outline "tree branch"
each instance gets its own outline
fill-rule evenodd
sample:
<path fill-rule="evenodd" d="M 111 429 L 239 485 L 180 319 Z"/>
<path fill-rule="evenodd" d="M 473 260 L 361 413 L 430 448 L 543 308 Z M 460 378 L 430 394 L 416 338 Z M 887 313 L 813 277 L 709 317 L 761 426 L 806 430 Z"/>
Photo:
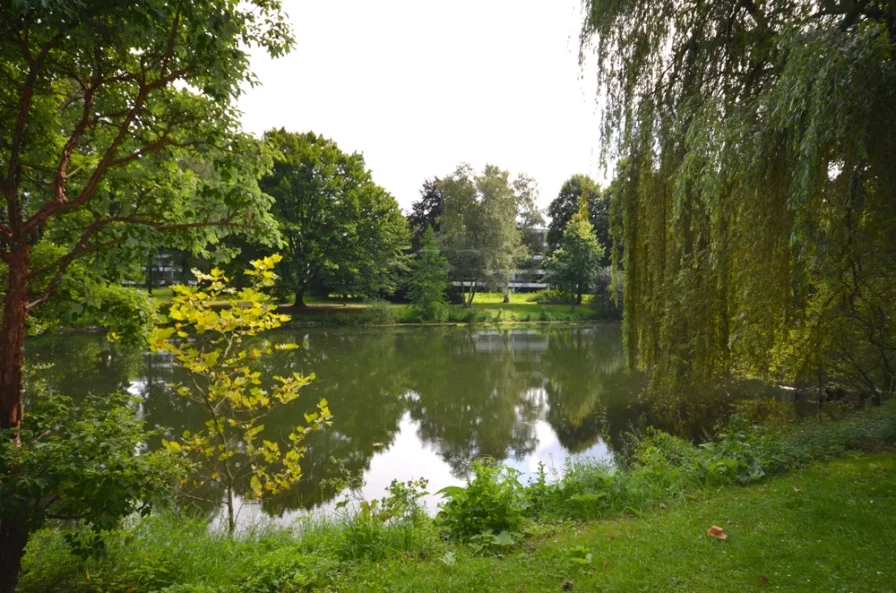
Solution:
<path fill-rule="evenodd" d="M 64 256 L 58 259 L 53 263 L 29 274 L 29 279 L 43 274 L 55 268 L 56 272 L 46 287 L 26 307 L 30 310 L 44 301 L 50 296 L 61 281 L 65 272 L 72 263 L 80 257 L 121 243 L 126 237 L 121 237 L 98 243 L 88 244 L 88 241 L 104 227 L 115 222 L 151 227 L 160 231 L 167 231 L 224 226 L 247 226 L 245 225 L 232 225 L 235 213 L 222 220 L 174 224 L 137 218 L 132 216 L 119 216 L 107 217 L 96 221 L 86 228 L 73 248 Z"/>
<path fill-rule="evenodd" d="M 64 147 L 56 173 L 54 184 L 54 192 L 56 201 L 60 203 L 64 202 L 66 198 L 65 193 L 65 183 L 68 177 L 67 170 L 74 148 L 88 126 L 90 119 L 90 115 L 94 102 L 94 94 L 101 84 L 101 80 L 98 74 L 93 78 L 91 86 L 84 86 L 84 100 L 81 119 L 76 125 L 72 133 L 68 139 Z"/>
<path fill-rule="evenodd" d="M 11 142 L 9 159 L 6 176 L 3 182 L 3 193 L 7 202 L 8 218 L 8 225 L 3 223 L 4 234 L 12 238 L 14 230 L 18 227 L 20 219 L 18 193 L 19 161 L 24 141 L 25 128 L 29 118 L 31 106 L 37 79 L 44 65 L 49 52 L 55 47 L 61 37 L 60 33 L 51 39 L 40 51 L 31 66 L 23 88 Z"/>
<path fill-rule="evenodd" d="M 131 126 L 145 106 L 146 99 L 151 92 L 165 87 L 172 82 L 188 74 L 192 69 L 185 68 L 169 71 L 170 60 L 174 53 L 176 33 L 180 19 L 179 12 L 174 18 L 165 54 L 162 59 L 159 78 L 151 82 L 147 81 L 147 68 L 141 65 L 138 90 L 133 105 L 127 112 L 119 126 L 117 134 L 108 147 L 90 177 L 87 183 L 76 199 L 69 201 L 64 196 L 61 200 L 57 197 L 44 203 L 38 211 L 22 226 L 26 232 L 33 231 L 52 216 L 69 211 L 84 205 L 93 197 L 106 171 L 114 161 L 116 153 L 129 132 Z M 136 151 L 132 159 L 138 157 L 140 151 Z"/>

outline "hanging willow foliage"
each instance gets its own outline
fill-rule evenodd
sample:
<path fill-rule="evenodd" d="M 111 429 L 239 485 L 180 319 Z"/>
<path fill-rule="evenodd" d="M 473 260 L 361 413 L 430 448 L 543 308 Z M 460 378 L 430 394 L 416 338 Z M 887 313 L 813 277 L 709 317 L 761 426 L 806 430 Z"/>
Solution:
<path fill-rule="evenodd" d="M 614 240 L 626 248 L 617 266 L 624 270 L 624 332 L 628 362 L 649 370 L 654 386 L 675 390 L 719 380 L 729 374 L 852 389 L 879 398 L 896 390 L 896 57 L 896 0 L 586 0 L 581 45 L 583 60 L 596 59 L 603 106 L 603 157 L 618 164 L 612 208 L 622 221 Z"/>

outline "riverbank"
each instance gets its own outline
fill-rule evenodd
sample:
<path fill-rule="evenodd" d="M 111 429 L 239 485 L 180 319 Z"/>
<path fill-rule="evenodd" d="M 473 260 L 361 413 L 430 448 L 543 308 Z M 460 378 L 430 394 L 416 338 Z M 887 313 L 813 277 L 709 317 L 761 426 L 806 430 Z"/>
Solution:
<path fill-rule="evenodd" d="M 698 448 L 660 432 L 643 437 L 631 462 L 619 470 L 588 461 L 567 466 L 559 482 L 537 480 L 523 487 L 506 468 L 480 463 L 465 489 L 448 489 L 450 500 L 433 520 L 416 506 L 421 483 L 395 484 L 382 501 L 350 501 L 342 518 L 303 521 L 288 526 L 272 524 L 231 537 L 209 531 L 205 521 L 167 513 L 133 521 L 128 527 L 105 534 L 101 554 L 82 558 L 72 551 L 62 530 L 45 530 L 35 537 L 25 558 L 24 593 L 71 592 L 264 593 L 308 591 L 758 591 L 890 591 L 896 578 L 890 549 L 896 544 L 896 455 L 890 449 L 896 442 L 896 406 L 891 402 L 834 420 L 819 418 L 779 430 L 733 418 L 714 441 Z M 720 526 L 728 538 L 721 540 L 706 534 L 711 526 Z M 96 544 L 84 534 L 68 534 L 68 541 Z"/>
<path fill-rule="evenodd" d="M 466 547 L 452 547 L 453 560 L 400 558 L 379 562 L 365 561 L 354 570 L 339 575 L 330 591 L 420 591 L 545 592 L 567 590 L 577 591 L 650 592 L 787 591 L 814 593 L 821 591 L 878 592 L 893 591 L 896 577 L 892 548 L 896 543 L 896 453 L 871 454 L 860 454 L 819 464 L 787 476 L 745 488 L 732 487 L 636 518 L 549 525 L 529 541 L 501 556 L 473 556 Z M 712 525 L 723 527 L 728 539 L 720 541 L 705 533 Z"/>
<path fill-rule="evenodd" d="M 457 304 L 446 305 L 446 316 L 442 324 L 460 324 L 480 323 L 499 324 L 514 323 L 589 322 L 604 319 L 589 303 L 576 305 L 536 302 L 537 293 L 515 293 L 510 295 L 510 303 L 504 303 L 503 293 L 481 293 L 476 296 L 472 307 L 467 308 Z M 370 325 L 437 325 L 441 323 L 423 322 L 408 304 L 379 301 L 366 302 L 353 299 L 330 299 L 308 298 L 304 308 L 296 309 L 287 303 L 280 306 L 292 318 L 289 324 L 294 326 L 311 325 L 332 325 L 347 326 Z M 171 297 L 170 289 L 154 289 L 153 297 L 159 306 L 164 307 Z M 220 306 L 226 306 L 228 302 L 222 301 Z"/>

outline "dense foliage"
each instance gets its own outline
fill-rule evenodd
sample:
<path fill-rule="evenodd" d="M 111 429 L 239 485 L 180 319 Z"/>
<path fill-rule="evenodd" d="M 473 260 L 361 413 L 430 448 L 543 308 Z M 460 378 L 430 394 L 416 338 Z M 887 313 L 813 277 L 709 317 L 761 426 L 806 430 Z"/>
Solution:
<path fill-rule="evenodd" d="M 445 292 L 448 286 L 447 275 L 448 260 L 441 254 L 433 231 L 430 227 L 423 235 L 421 245 L 416 258 L 412 264 L 412 272 L 408 294 L 414 310 L 425 321 L 444 321 L 447 316 Z"/>
<path fill-rule="evenodd" d="M 420 198 L 412 203 L 411 210 L 407 217 L 408 222 L 412 235 L 412 250 L 417 251 L 422 244 L 424 235 L 429 228 L 438 233 L 439 229 L 439 221 L 443 208 L 444 198 L 439 186 L 441 180 L 437 177 L 432 179 L 426 179 L 420 191 Z"/>
<path fill-rule="evenodd" d="M 5 278 L 0 346 L 0 429 L 35 430 L 24 424 L 23 375 L 27 318 L 45 303 L 53 303 L 56 292 L 79 299 L 64 313 L 64 299 L 58 299 L 36 326 L 46 326 L 54 315 L 84 313 L 119 314 L 137 321 L 127 333 L 147 318 L 145 309 L 127 312 L 127 307 L 144 303 L 122 297 L 121 291 L 96 291 L 107 281 L 118 281 L 132 272 L 148 251 L 162 245 L 198 252 L 227 232 L 250 229 L 273 241 L 277 235 L 267 210 L 270 199 L 258 190 L 257 177 L 271 162 L 257 142 L 241 132 L 235 102 L 245 85 L 255 83 L 247 64 L 250 50 L 257 49 L 277 57 L 292 48 L 293 40 L 278 0 L 149 1 L 139 2 L 0 1 L 0 187 L 4 204 L 0 225 L 0 260 Z M 0 592 L 13 590 L 29 517 L 23 514 L 5 514 L 0 521 Z M 0 472 L 5 475 L 13 469 L 3 465 Z"/>
<path fill-rule="evenodd" d="M 570 301 L 578 304 L 582 303 L 583 295 L 595 289 L 600 265 L 606 249 L 599 243 L 589 219 L 589 211 L 587 196 L 583 195 L 580 201 L 580 209 L 568 221 L 561 240 L 556 246 L 546 264 L 546 278 L 551 286 L 567 296 Z"/>
<path fill-rule="evenodd" d="M 482 173 L 477 175 L 469 165 L 461 165 L 441 182 L 440 187 L 444 202 L 442 215 L 439 220 L 441 231 L 441 243 L 452 267 L 453 279 L 461 283 L 465 306 L 471 307 L 479 285 L 487 285 L 506 292 L 511 275 L 526 254 L 517 220 L 522 198 L 512 188 L 508 172 L 494 165 L 486 165 Z"/>
<path fill-rule="evenodd" d="M 157 499 L 166 499 L 174 482 L 178 479 L 180 466 L 165 451 L 147 452 L 143 450 L 149 436 L 136 412 L 137 401 L 126 395 L 94 397 L 76 403 L 60 394 L 47 393 L 38 385 L 31 385 L 38 396 L 29 401 L 28 423 L 18 431 L 0 430 L 0 461 L 7 470 L 0 474 L 0 517 L 10 528 L 4 534 L 10 555 L 4 568 L 3 584 L 15 583 L 24 547 L 31 533 L 41 528 L 49 521 L 62 521 L 86 527 L 90 535 L 75 542 L 77 551 L 92 553 L 101 551 L 102 542 L 98 534 L 117 525 L 119 520 L 136 512 L 146 514 Z"/>
<path fill-rule="evenodd" d="M 552 251 L 558 248 L 563 238 L 564 233 L 570 220 L 580 209 L 583 198 L 587 202 L 588 210 L 588 219 L 600 244 L 606 247 L 611 244 L 609 217 L 609 193 L 598 185 L 596 181 L 585 175 L 577 174 L 572 176 L 564 182 L 557 196 L 551 202 L 548 208 L 548 214 L 550 222 L 547 228 L 546 239 L 548 249 Z M 605 265 L 610 263 L 610 253 L 608 249 L 600 262 Z"/>
<path fill-rule="evenodd" d="M 313 133 L 292 133 L 281 129 L 267 132 L 264 140 L 276 153 L 273 171 L 260 181 L 261 188 L 275 199 L 273 214 L 283 235 L 284 245 L 279 251 L 284 257 L 278 282 L 281 291 L 294 294 L 296 307 L 304 306 L 304 295 L 309 288 L 317 288 L 368 296 L 395 289 L 399 272 L 406 267 L 404 252 L 408 244 L 409 234 L 406 221 L 393 197 L 374 182 L 361 154 L 345 154 L 333 141 Z"/>
<path fill-rule="evenodd" d="M 650 369 L 655 384 L 674 388 L 711 381 L 731 371 L 777 381 L 811 381 L 820 387 L 847 387 L 878 398 L 896 390 L 896 180 L 892 158 L 896 145 L 896 10 L 892 1 L 781 0 L 776 2 L 645 0 L 610 2 L 588 1 L 582 33 L 583 57 L 594 56 L 606 101 L 602 124 L 607 156 L 620 160 L 612 200 L 625 228 L 615 239 L 624 243 L 624 329 L 628 359 Z"/>

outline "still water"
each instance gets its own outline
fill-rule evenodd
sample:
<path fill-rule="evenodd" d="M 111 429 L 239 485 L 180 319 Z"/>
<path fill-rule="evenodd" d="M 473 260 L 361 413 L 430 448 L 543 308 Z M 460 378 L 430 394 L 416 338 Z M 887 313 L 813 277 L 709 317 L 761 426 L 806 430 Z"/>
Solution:
<path fill-rule="evenodd" d="M 485 330 L 462 327 L 436 328 L 307 329 L 276 332 L 272 340 L 304 343 L 303 349 L 277 353 L 271 360 L 270 374 L 296 371 L 317 376 L 298 401 L 281 408 L 265 420 L 267 435 L 287 434 L 322 397 L 327 399 L 334 417 L 333 427 L 309 436 L 302 484 L 264 507 L 269 515 L 330 506 L 337 493 L 329 484 L 347 473 L 363 478 L 363 495 L 378 498 L 393 479 L 427 478 L 431 492 L 462 481 L 474 460 L 487 455 L 532 475 L 540 462 L 559 469 L 570 455 L 600 458 L 609 462 L 625 448 L 626 434 L 651 425 L 696 441 L 739 399 L 771 394 L 760 385 L 744 385 L 674 400 L 646 396 L 644 376 L 626 373 L 618 324 L 565 328 Z M 45 336 L 28 342 L 29 361 L 53 364 L 42 374 L 59 392 L 75 397 L 123 390 L 139 396 L 142 416 L 150 427 L 164 427 L 172 434 L 203 426 L 203 411 L 172 392 L 171 384 L 186 382 L 186 377 L 168 356 L 115 351 L 98 335 Z"/>

